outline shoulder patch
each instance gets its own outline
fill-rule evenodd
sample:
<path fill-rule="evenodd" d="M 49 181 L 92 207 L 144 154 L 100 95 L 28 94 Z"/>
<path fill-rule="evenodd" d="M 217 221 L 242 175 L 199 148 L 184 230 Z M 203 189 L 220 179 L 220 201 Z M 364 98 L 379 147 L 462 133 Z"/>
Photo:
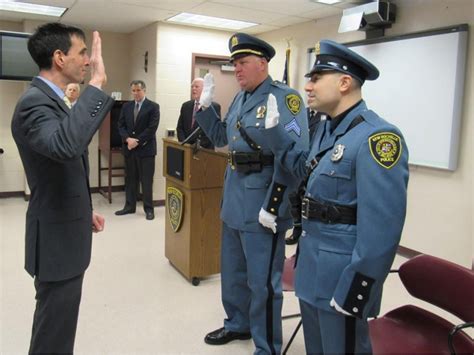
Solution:
<path fill-rule="evenodd" d="M 391 169 L 392 167 L 396 165 L 401 155 L 402 146 L 401 143 L 401 137 L 391 132 L 381 132 L 370 136 L 368 140 L 370 152 L 374 160 L 380 165 L 387 169 Z"/>
<path fill-rule="evenodd" d="M 301 100 L 299 96 L 295 94 L 288 94 L 285 99 L 286 104 L 291 113 L 296 116 L 301 110 Z"/>

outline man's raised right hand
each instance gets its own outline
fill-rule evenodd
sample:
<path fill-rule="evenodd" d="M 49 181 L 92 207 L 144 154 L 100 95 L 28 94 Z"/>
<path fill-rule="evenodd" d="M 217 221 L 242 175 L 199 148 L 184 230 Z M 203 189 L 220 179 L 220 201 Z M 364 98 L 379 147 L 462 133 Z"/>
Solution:
<path fill-rule="evenodd" d="M 90 59 L 91 77 L 89 84 L 94 86 L 102 90 L 102 86 L 106 84 L 107 78 L 105 70 L 105 67 L 102 56 L 101 39 L 98 31 L 94 31 L 93 36 L 92 47 Z"/>

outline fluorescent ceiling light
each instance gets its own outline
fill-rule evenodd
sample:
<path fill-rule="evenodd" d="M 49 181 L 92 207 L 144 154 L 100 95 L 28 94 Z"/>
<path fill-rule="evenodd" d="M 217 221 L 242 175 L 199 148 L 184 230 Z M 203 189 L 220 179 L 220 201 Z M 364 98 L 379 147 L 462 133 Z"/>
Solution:
<path fill-rule="evenodd" d="M 15 1 L 11 0 L 0 0 L 0 10 L 16 12 L 35 14 L 49 16 L 57 17 L 61 17 L 67 8 L 62 7 L 50 6 L 20 2 Z"/>
<path fill-rule="evenodd" d="M 343 0 L 312 0 L 312 2 L 317 2 L 326 4 L 331 5 L 341 2 Z"/>
<path fill-rule="evenodd" d="M 181 13 L 177 15 L 166 20 L 166 21 L 171 22 L 199 26 L 218 28 L 223 29 L 238 30 L 258 25 L 257 23 L 246 22 L 228 19 L 209 16 L 200 15 L 188 13 Z"/>

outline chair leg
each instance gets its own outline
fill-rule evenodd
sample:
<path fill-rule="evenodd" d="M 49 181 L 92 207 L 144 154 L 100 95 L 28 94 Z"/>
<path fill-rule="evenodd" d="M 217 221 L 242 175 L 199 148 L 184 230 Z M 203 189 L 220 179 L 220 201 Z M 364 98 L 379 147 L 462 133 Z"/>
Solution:
<path fill-rule="evenodd" d="M 295 314 L 294 314 L 282 316 L 282 320 L 284 320 L 294 318 L 301 317 L 301 314 L 299 313 Z"/>
<path fill-rule="evenodd" d="M 290 339 L 283 352 L 283 355 L 286 355 L 289 348 L 293 341 L 299 330 L 302 325 L 302 320 L 300 320 Z"/>

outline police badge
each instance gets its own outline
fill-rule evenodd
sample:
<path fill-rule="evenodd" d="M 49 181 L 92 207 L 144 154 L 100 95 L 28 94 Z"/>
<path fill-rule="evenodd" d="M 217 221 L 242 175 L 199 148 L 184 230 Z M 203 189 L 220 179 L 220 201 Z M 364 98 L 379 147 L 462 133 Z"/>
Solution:
<path fill-rule="evenodd" d="M 260 106 L 257 108 L 257 112 L 256 117 L 258 119 L 263 119 L 265 116 L 266 110 L 266 106 Z"/>
<path fill-rule="evenodd" d="M 341 144 L 339 144 L 334 147 L 331 157 L 331 161 L 336 162 L 340 160 L 343 156 L 343 153 L 345 149 L 345 146 Z"/>

